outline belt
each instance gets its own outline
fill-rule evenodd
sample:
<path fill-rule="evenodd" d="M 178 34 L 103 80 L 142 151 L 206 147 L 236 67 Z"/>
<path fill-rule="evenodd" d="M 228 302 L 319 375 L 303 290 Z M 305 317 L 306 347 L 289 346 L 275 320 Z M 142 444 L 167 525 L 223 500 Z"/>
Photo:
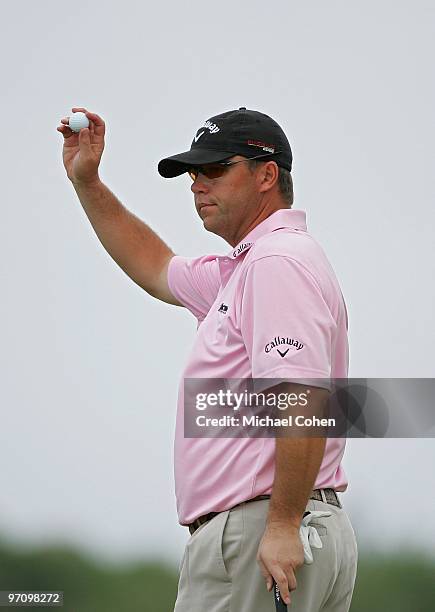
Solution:
<path fill-rule="evenodd" d="M 329 488 L 325 489 L 319 489 L 313 490 L 309 499 L 325 502 L 340 508 L 342 507 L 335 490 Z M 211 512 L 198 518 L 190 524 L 188 526 L 191 535 L 202 525 L 209 521 L 221 512 Z M 271 495 L 260 495 L 235 505 L 234 508 L 244 503 L 248 503 L 256 501 L 270 499 Z"/>

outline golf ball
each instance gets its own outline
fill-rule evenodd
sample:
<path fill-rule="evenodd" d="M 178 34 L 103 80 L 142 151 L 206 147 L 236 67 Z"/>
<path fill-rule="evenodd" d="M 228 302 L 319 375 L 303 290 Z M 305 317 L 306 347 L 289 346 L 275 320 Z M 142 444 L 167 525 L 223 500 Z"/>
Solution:
<path fill-rule="evenodd" d="M 89 121 L 84 112 L 76 112 L 70 116 L 69 121 L 69 125 L 70 129 L 74 132 L 79 132 L 81 129 L 89 127 Z"/>

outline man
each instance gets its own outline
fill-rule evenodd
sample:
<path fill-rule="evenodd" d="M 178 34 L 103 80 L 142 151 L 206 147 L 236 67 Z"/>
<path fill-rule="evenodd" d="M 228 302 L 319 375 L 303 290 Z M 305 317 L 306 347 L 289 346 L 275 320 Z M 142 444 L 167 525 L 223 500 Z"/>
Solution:
<path fill-rule="evenodd" d="M 338 282 L 322 250 L 307 233 L 304 212 L 292 209 L 292 153 L 287 138 L 278 124 L 267 115 L 242 108 L 210 118 L 197 130 L 189 151 L 162 160 L 157 169 L 166 178 L 190 172 L 196 209 L 206 229 L 224 238 L 233 247 L 227 256 L 215 255 L 189 259 L 175 255 L 149 227 L 127 210 L 100 180 L 97 172 L 104 146 L 104 120 L 82 108 L 72 108 L 86 113 L 91 125 L 76 135 L 69 129 L 67 117 L 57 129 L 64 135 L 64 166 L 83 207 L 102 244 L 124 271 L 152 296 L 171 304 L 187 307 L 199 321 L 196 340 L 182 379 L 282 379 L 290 381 L 347 377 L 347 323 L 345 307 Z M 188 526 L 191 534 L 182 563 L 176 612 L 271 612 L 275 609 L 271 591 L 275 580 L 283 600 L 298 612 L 339 612 L 349 610 L 356 570 L 356 545 L 353 530 L 335 491 L 344 491 L 348 484 L 340 464 L 344 450 L 344 440 L 319 437 L 263 438 L 184 438 L 184 386 L 180 385 L 175 451 L 176 494 L 180 523 Z M 323 547 L 312 551 L 314 563 L 306 564 L 299 530 L 305 513 L 319 513 L 314 525 Z M 323 390 L 312 386 L 312 401 L 321 405 Z"/>

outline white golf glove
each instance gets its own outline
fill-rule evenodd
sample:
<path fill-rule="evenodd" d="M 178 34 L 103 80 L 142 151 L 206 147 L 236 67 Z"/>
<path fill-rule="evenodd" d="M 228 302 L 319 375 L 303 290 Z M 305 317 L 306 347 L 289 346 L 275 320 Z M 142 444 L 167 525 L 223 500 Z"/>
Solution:
<path fill-rule="evenodd" d="M 299 532 L 304 551 L 304 562 L 307 564 L 313 564 L 313 559 L 312 548 L 322 549 L 323 545 L 320 537 L 315 527 L 310 524 L 312 520 L 325 517 L 330 517 L 333 513 L 326 511 L 311 511 L 303 518 Z"/>

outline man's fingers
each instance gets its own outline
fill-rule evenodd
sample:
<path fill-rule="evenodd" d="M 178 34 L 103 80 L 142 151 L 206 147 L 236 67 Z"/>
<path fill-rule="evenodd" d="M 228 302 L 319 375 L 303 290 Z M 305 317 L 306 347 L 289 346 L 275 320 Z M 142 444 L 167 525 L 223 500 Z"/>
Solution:
<path fill-rule="evenodd" d="M 80 107 L 73 107 L 72 110 L 74 112 L 85 112 L 85 113 L 89 120 L 89 134 L 92 142 L 95 135 L 96 138 L 96 142 L 104 137 L 105 129 L 105 125 L 103 119 L 96 114 L 85 110 L 87 109 Z M 70 117 L 68 116 L 61 119 L 61 125 L 56 129 L 60 131 L 66 139 L 75 134 L 79 135 L 79 132 L 73 132 L 69 126 Z"/>
<path fill-rule="evenodd" d="M 88 118 L 94 122 L 96 126 L 104 126 L 104 122 L 102 118 L 98 115 L 89 111 L 84 108 L 78 107 L 73 107 L 71 112 L 83 112 Z"/>
<path fill-rule="evenodd" d="M 72 112 L 83 112 L 90 121 L 90 130 L 91 136 L 96 136 L 98 140 L 98 138 L 103 138 L 105 133 L 105 124 L 102 118 L 98 115 L 89 111 L 83 107 L 72 107 Z"/>
<path fill-rule="evenodd" d="M 290 604 L 290 592 L 297 588 L 297 582 L 293 568 L 291 567 L 286 571 L 278 565 L 271 566 L 271 571 L 269 571 L 259 555 L 257 560 L 262 574 L 265 579 L 268 592 L 272 590 L 274 581 L 276 582 L 283 600 L 287 605 Z"/>
<path fill-rule="evenodd" d="M 289 588 L 290 591 L 296 590 L 297 586 L 297 582 L 295 574 L 293 568 L 292 568 L 286 573 L 287 575 L 287 581 Z"/>
<path fill-rule="evenodd" d="M 261 559 L 257 555 L 257 561 L 259 565 L 261 573 L 265 579 L 266 583 L 266 587 L 269 592 L 270 592 L 273 586 L 273 577 L 264 564 Z"/>
<path fill-rule="evenodd" d="M 57 131 L 61 132 L 66 139 L 69 138 L 75 134 L 67 125 L 62 125 L 57 127 Z"/>
<path fill-rule="evenodd" d="M 273 573 L 273 577 L 279 589 L 281 596 L 283 600 L 287 605 L 291 603 L 289 586 L 287 577 L 284 572 L 281 568 L 277 568 Z"/>
<path fill-rule="evenodd" d="M 89 148 L 91 143 L 90 140 L 90 132 L 89 128 L 84 128 L 80 130 L 79 135 L 79 142 L 81 146 L 81 147 L 85 147 Z"/>
<path fill-rule="evenodd" d="M 98 137 L 103 137 L 105 133 L 105 124 L 102 118 L 98 115 L 94 113 L 88 112 L 86 112 L 86 115 L 89 120 L 93 125 L 93 134 Z"/>
<path fill-rule="evenodd" d="M 272 575 L 270 574 L 266 575 L 268 576 L 263 576 L 265 577 L 266 585 L 267 590 L 270 592 L 273 586 L 273 584 L 274 580 Z"/>

